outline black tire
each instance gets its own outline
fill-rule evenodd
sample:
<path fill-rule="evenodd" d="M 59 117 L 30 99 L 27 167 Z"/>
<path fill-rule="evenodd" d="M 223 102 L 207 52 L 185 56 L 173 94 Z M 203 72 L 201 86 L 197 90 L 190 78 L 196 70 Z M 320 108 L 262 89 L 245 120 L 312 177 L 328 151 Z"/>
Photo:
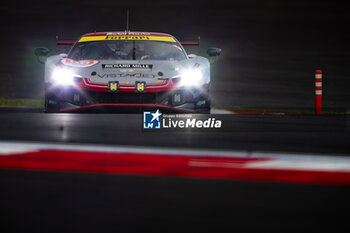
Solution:
<path fill-rule="evenodd" d="M 197 108 L 196 113 L 201 114 L 210 114 L 211 112 L 211 108 L 210 107 L 208 108 L 198 109 Z"/>
<path fill-rule="evenodd" d="M 51 95 L 45 93 L 45 101 L 44 112 L 47 113 L 56 113 L 60 112 L 60 104 L 58 100 L 52 96 L 49 96 Z"/>
<path fill-rule="evenodd" d="M 197 113 L 210 114 L 211 110 L 211 103 L 209 99 L 207 99 L 206 101 L 205 99 L 205 104 L 203 104 L 199 106 L 196 104 L 195 112 Z"/>

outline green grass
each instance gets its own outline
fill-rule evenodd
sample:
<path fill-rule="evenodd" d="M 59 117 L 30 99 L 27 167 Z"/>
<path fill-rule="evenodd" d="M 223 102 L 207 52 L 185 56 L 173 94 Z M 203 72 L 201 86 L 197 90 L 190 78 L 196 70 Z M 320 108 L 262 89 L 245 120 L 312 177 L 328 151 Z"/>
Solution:
<path fill-rule="evenodd" d="M 16 106 L 33 107 L 43 107 L 44 103 L 44 101 L 43 100 L 29 99 L 16 99 L 0 98 L 0 106 Z"/>
<path fill-rule="evenodd" d="M 295 114 L 315 114 L 315 112 L 314 110 L 310 110 L 292 109 L 279 109 L 259 108 L 245 108 L 235 107 L 237 108 L 231 107 L 226 107 L 228 108 L 223 108 L 223 109 L 231 111 L 249 111 L 253 112 L 270 113 L 276 113 Z M 341 114 L 345 114 L 349 115 L 350 113 L 350 111 L 333 111 L 325 110 L 321 112 L 324 114 L 337 114 L 335 115 Z"/>

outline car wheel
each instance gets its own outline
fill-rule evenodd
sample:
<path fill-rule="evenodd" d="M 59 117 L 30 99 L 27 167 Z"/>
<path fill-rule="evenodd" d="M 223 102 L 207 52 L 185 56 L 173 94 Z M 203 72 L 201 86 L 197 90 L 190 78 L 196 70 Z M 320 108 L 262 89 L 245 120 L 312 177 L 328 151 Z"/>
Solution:
<path fill-rule="evenodd" d="M 45 94 L 45 101 L 44 112 L 47 113 L 56 113 L 60 111 L 60 105 L 59 101 L 55 98 L 52 97 L 52 96 Z"/>
<path fill-rule="evenodd" d="M 205 100 L 203 100 L 196 103 L 196 105 L 195 112 L 200 113 L 206 114 L 210 114 L 211 108 L 211 103 L 209 99 Z"/>

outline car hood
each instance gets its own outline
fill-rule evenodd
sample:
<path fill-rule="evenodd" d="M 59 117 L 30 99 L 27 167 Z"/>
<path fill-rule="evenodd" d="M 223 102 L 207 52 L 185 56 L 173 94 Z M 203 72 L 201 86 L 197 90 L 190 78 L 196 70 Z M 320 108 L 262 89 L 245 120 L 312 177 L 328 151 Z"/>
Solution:
<path fill-rule="evenodd" d="M 117 81 L 121 83 L 129 83 L 131 84 L 137 81 L 143 81 L 147 83 L 155 83 L 162 79 L 171 78 L 180 74 L 181 74 L 181 71 L 189 68 L 195 64 L 191 60 L 177 61 L 163 61 L 141 60 L 122 61 L 114 60 L 100 60 L 91 66 L 83 67 L 75 67 L 71 65 L 67 65 L 67 63 L 61 62 L 61 66 L 66 67 L 70 69 L 75 73 L 85 78 L 89 78 L 91 82 L 106 83 L 110 81 Z"/>

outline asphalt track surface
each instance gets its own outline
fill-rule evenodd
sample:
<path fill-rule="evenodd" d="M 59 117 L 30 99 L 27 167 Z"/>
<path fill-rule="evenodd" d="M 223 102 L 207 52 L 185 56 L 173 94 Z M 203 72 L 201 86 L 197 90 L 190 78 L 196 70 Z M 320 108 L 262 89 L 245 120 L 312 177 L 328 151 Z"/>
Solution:
<path fill-rule="evenodd" d="M 1 232 L 152 232 L 156 231 L 167 232 L 330 232 L 349 231 L 348 217 L 350 188 L 346 186 L 229 180 L 129 175 L 116 175 L 78 172 L 28 171 L 12 169 L 0 169 L 0 200 Z M 330 116 L 246 115 L 212 115 L 223 120 L 224 130 L 218 132 L 208 131 L 186 132 L 145 132 L 141 130 L 141 114 L 91 114 L 70 113 L 54 114 L 15 112 L 0 113 L 0 140 L 15 141 L 65 142 L 69 143 L 136 146 L 154 146 L 158 147 L 216 149 L 225 150 L 301 152 L 349 155 L 349 121 L 346 116 Z"/>
<path fill-rule="evenodd" d="M 161 177 L 109 175 L 78 173 L 33 172 L 26 171 L 0 170 L 0 184 L 2 188 L 0 195 L 1 232 L 349 232 L 348 214 L 350 190 L 348 186 L 327 186 L 258 182 L 192 179 Z"/>
<path fill-rule="evenodd" d="M 207 148 L 252 151 L 272 151 L 320 153 L 334 154 L 348 154 L 350 150 L 349 120 L 347 116 L 341 115 L 316 116 L 312 115 L 249 115 L 217 114 L 211 116 L 223 121 L 223 126 L 221 130 L 210 130 L 156 131 L 150 132 L 142 130 L 142 114 L 99 114 L 63 113 L 55 114 L 33 113 L 0 113 L 0 140 L 7 140 L 80 143 L 141 146 L 200 148 Z"/>

